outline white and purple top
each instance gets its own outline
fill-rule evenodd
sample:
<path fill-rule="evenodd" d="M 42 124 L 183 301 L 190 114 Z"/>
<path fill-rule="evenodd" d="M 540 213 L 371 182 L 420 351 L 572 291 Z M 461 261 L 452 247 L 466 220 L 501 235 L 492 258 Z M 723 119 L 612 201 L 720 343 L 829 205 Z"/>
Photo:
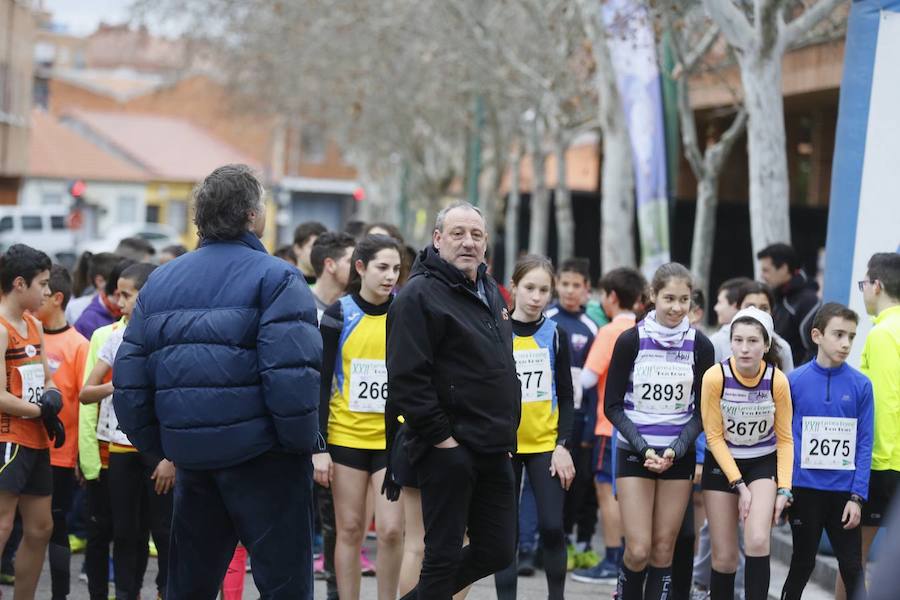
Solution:
<path fill-rule="evenodd" d="M 696 330 L 692 328 L 686 332 L 678 346 L 663 346 L 646 332 L 643 321 L 637 325 L 639 347 L 629 379 L 624 398 L 625 415 L 633 422 L 640 434 L 651 447 L 662 448 L 671 446 L 691 419 L 694 412 L 694 350 Z M 628 442 L 619 434 L 619 445 L 629 447 Z"/>
<path fill-rule="evenodd" d="M 762 377 L 755 387 L 747 387 L 738 380 L 731 367 L 729 358 L 720 363 L 723 373 L 723 382 L 721 408 L 725 441 L 734 459 L 758 458 L 776 452 L 775 421 L 775 407 L 773 391 L 774 365 L 767 364 Z"/>

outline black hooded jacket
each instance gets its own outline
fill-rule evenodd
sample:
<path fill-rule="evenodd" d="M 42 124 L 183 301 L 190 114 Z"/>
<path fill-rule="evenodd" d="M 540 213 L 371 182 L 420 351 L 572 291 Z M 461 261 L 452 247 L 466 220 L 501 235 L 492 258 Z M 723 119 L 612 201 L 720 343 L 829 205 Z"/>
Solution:
<path fill-rule="evenodd" d="M 390 306 L 387 319 L 387 365 L 389 393 L 385 413 L 389 445 L 397 429 L 397 415 L 402 415 L 408 428 L 407 450 L 414 462 L 430 447 L 452 436 L 461 444 L 476 452 L 515 452 L 516 434 L 521 415 L 520 390 L 512 348 L 512 331 L 507 308 L 496 283 L 481 265 L 478 275 L 486 302 L 478 294 L 478 287 L 459 270 L 441 258 L 433 247 L 428 247 L 419 254 L 408 281 Z"/>
<path fill-rule="evenodd" d="M 790 345 L 792 352 L 795 366 L 799 366 L 812 358 L 815 354 L 811 335 L 812 323 L 820 304 L 817 292 L 818 287 L 815 281 L 809 280 L 803 271 L 798 271 L 789 282 L 780 287 L 773 290 L 776 302 L 773 308 L 773 318 L 775 331 Z"/>

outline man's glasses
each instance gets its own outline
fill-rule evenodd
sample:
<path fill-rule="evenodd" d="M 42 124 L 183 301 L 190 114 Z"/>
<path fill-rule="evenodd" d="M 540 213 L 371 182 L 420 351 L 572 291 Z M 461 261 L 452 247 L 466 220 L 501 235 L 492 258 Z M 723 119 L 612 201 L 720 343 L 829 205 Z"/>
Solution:
<path fill-rule="evenodd" d="M 860 292 L 863 292 L 866 284 L 869 283 L 875 283 L 875 280 L 865 279 L 863 280 L 858 281 L 858 288 Z"/>

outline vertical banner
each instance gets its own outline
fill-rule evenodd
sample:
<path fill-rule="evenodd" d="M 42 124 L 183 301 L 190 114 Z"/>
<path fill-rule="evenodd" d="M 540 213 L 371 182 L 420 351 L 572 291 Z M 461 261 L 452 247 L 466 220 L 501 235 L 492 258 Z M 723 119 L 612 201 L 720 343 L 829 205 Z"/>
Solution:
<path fill-rule="evenodd" d="M 635 175 L 637 215 L 641 254 L 641 269 L 649 278 L 657 267 L 669 261 L 670 257 L 665 131 L 659 73 L 652 19 L 643 0 L 605 0 L 603 6 L 604 19 L 607 29 L 607 40 L 630 135 Z"/>
<path fill-rule="evenodd" d="M 897 76 L 897 65 L 900 61 L 900 0 L 854 0 L 848 23 L 843 77 L 841 87 L 827 234 L 825 275 L 823 299 L 847 304 L 862 316 L 857 340 L 850 358 L 852 364 L 858 365 L 864 339 L 871 326 L 856 282 L 865 278 L 867 262 L 873 253 L 900 251 L 900 201 L 897 196 L 900 180 L 897 158 L 900 154 L 900 80 Z"/>

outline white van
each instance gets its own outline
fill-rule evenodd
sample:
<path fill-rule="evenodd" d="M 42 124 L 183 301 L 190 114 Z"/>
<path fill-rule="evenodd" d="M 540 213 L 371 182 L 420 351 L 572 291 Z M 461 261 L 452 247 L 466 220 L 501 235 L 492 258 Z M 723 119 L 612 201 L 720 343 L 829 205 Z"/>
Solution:
<path fill-rule="evenodd" d="M 12 245 L 22 243 L 45 252 L 56 262 L 68 265 L 74 264 L 76 242 L 75 233 L 68 225 L 68 209 L 55 207 L 0 206 L 0 252 L 4 252 Z"/>

